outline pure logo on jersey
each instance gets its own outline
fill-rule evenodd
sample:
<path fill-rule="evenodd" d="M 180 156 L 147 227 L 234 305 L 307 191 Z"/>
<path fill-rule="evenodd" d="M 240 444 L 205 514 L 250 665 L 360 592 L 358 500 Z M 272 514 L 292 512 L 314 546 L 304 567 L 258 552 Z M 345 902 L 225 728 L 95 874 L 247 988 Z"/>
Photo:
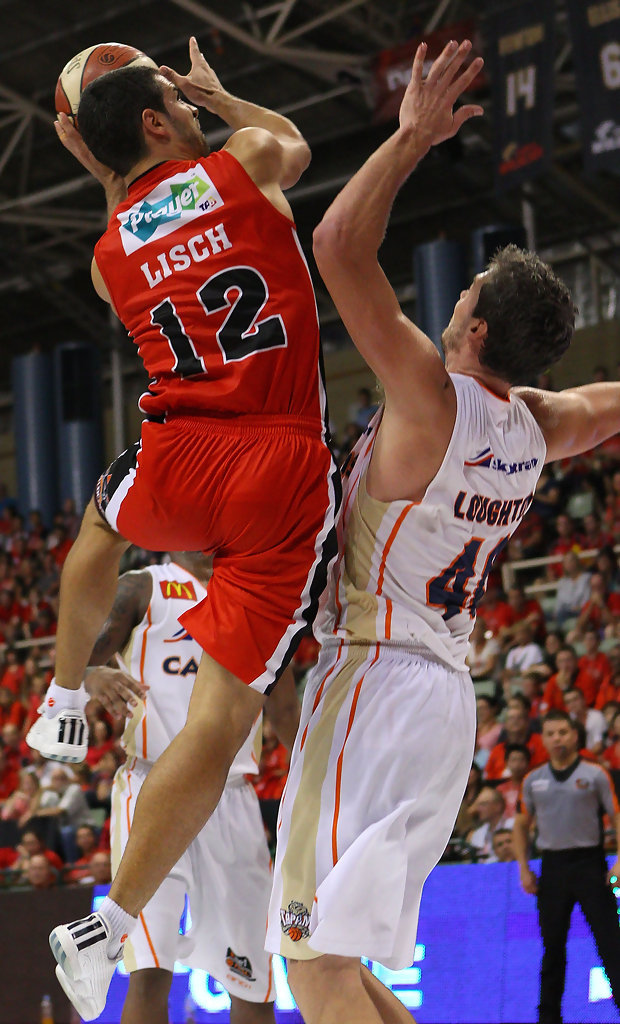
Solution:
<path fill-rule="evenodd" d="M 191 581 L 182 582 L 173 580 L 161 580 L 160 585 L 162 594 L 165 599 L 181 599 L 191 601 L 197 601 L 194 585 Z"/>
<path fill-rule="evenodd" d="M 246 980 L 252 982 L 256 980 L 253 974 L 251 962 L 248 957 L 239 956 L 228 946 L 225 962 L 231 972 L 238 975 Z"/>
<path fill-rule="evenodd" d="M 120 236 L 126 255 L 131 254 L 148 242 L 166 235 L 177 228 L 181 221 L 191 219 L 202 213 L 210 212 L 224 205 L 223 201 L 215 186 L 201 165 L 197 165 L 192 169 L 179 173 L 160 183 L 144 198 L 129 209 L 119 214 Z"/>
<path fill-rule="evenodd" d="M 536 468 L 539 462 L 538 458 L 534 457 L 530 459 L 519 462 L 508 463 L 493 454 L 492 449 L 488 447 L 471 459 L 465 461 L 464 465 L 470 467 L 489 468 L 507 475 L 511 475 L 525 471 L 530 471 Z"/>
<path fill-rule="evenodd" d="M 297 942 L 309 936 L 310 914 L 306 907 L 300 902 L 294 901 L 290 901 L 287 909 L 281 907 L 280 914 L 281 928 L 282 932 L 290 938 L 293 942 Z"/>

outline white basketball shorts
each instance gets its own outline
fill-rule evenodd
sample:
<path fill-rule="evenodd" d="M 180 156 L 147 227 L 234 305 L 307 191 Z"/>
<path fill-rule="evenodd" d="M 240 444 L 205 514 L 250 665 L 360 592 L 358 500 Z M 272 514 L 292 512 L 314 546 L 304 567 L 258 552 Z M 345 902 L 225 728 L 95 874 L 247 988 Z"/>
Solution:
<path fill-rule="evenodd" d="M 266 919 L 272 879 L 271 862 L 257 798 L 252 786 L 241 777 L 237 782 L 228 783 L 212 816 L 139 916 L 138 924 L 125 944 L 124 963 L 129 972 L 158 967 L 172 972 L 176 960 L 189 967 L 203 969 L 219 981 L 232 996 L 254 1002 L 267 1002 L 275 999 L 271 958 L 264 950 Z M 113 786 L 111 827 L 112 869 L 115 874 L 128 838 L 138 794 L 151 766 L 135 757 L 117 770 Z M 179 923 L 188 895 L 192 928 L 186 936 L 179 935 Z"/>
<path fill-rule="evenodd" d="M 447 846 L 465 789 L 474 751 L 475 725 L 475 698 L 470 676 L 401 648 L 327 642 L 306 687 L 298 733 L 280 813 L 274 881 L 267 934 L 267 949 L 293 959 L 309 959 L 325 954 L 371 958 L 394 970 L 412 964 L 423 883 Z"/>

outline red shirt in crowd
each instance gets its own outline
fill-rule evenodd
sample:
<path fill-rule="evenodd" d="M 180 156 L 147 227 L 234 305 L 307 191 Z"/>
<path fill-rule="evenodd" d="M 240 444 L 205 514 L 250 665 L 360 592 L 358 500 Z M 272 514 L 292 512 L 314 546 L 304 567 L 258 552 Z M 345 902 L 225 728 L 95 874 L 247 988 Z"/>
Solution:
<path fill-rule="evenodd" d="M 0 706 L 0 730 L 8 723 L 14 724 L 21 730 L 26 715 L 26 711 L 20 701 L 14 701 L 6 710 Z"/>
<path fill-rule="evenodd" d="M 485 778 L 493 780 L 502 778 L 506 769 L 505 754 L 506 742 L 500 742 L 492 749 L 486 764 L 484 772 Z M 549 758 L 541 737 L 540 733 L 532 733 L 525 743 L 530 752 L 530 770 L 547 762 Z"/>
<path fill-rule="evenodd" d="M 260 763 L 260 770 L 257 777 L 250 777 L 258 797 L 260 800 L 279 799 L 282 795 L 288 772 L 289 762 L 289 753 L 283 745 L 278 743 L 271 751 L 263 751 Z"/>
<path fill-rule="evenodd" d="M 548 679 L 543 692 L 541 706 L 543 714 L 550 710 L 566 710 L 564 702 L 564 692 L 558 683 L 558 674 L 556 673 Z M 580 689 L 588 706 L 593 707 L 598 693 L 599 685 L 589 672 L 580 670 L 570 685 Z"/>

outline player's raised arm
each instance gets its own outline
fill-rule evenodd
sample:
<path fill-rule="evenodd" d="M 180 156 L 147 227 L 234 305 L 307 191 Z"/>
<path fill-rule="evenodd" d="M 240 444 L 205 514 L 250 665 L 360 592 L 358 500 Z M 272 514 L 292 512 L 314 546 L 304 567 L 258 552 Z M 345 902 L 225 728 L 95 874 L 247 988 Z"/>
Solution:
<path fill-rule="evenodd" d="M 602 382 L 569 389 L 557 393 L 528 388 L 515 389 L 516 393 L 526 402 L 542 430 L 547 446 L 547 462 L 569 457 L 590 450 L 620 431 L 620 382 Z"/>
<path fill-rule="evenodd" d="M 310 162 L 310 150 L 302 135 L 292 121 L 278 113 L 231 95 L 222 86 L 217 76 L 200 51 L 196 38 L 191 36 L 189 44 L 191 70 L 185 77 L 166 67 L 160 70 L 193 104 L 204 107 L 225 121 L 235 132 L 225 147 L 237 157 L 254 180 L 260 185 L 268 173 L 283 189 L 293 186 Z M 237 134 L 242 129 L 253 130 Z"/>
<path fill-rule="evenodd" d="M 465 71 L 462 66 L 471 48 L 469 41 L 448 43 L 423 80 L 426 45 L 421 43 L 416 53 L 410 82 L 401 105 L 399 129 L 374 153 L 334 200 L 314 234 L 314 254 L 322 277 L 356 346 L 385 386 L 388 405 L 400 406 L 407 415 L 426 417 L 442 403 L 451 389 L 447 374 L 432 342 L 404 316 L 394 293 L 379 264 L 377 254 L 383 239 L 391 208 L 398 191 L 430 147 L 455 135 L 466 120 L 483 112 L 479 106 L 464 106 L 454 113 L 453 105 L 479 72 L 483 62 L 477 57 Z M 415 392 L 416 402 L 410 400 Z"/>

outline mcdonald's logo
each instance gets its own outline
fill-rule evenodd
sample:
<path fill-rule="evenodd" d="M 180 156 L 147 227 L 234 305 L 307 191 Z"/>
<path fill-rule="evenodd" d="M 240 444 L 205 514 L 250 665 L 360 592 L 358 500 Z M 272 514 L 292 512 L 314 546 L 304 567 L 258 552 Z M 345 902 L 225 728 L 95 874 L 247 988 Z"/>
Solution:
<path fill-rule="evenodd" d="M 165 599 L 180 599 L 190 601 L 196 601 L 197 599 L 193 583 L 189 581 L 184 582 L 167 580 L 162 580 L 160 584 L 162 594 Z"/>

